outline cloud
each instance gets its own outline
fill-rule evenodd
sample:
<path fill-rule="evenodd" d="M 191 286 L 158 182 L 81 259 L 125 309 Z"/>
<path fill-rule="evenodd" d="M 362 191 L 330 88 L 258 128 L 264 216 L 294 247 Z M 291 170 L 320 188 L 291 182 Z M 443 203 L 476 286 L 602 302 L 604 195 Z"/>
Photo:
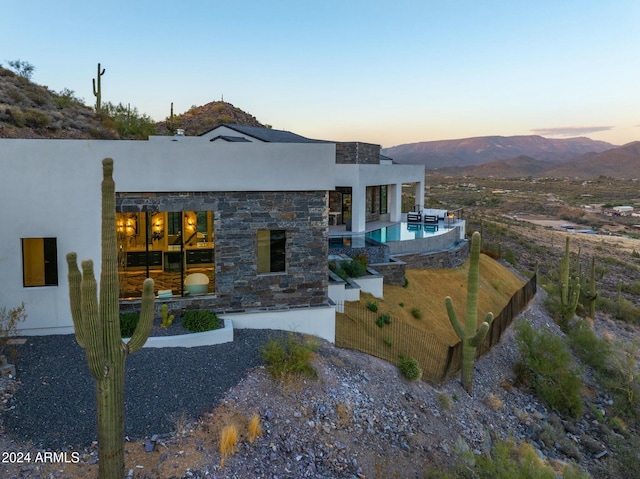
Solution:
<path fill-rule="evenodd" d="M 579 136 L 591 133 L 610 130 L 614 128 L 613 126 L 584 126 L 574 127 L 568 126 L 570 127 L 556 127 L 533 129 L 530 131 L 542 136 L 553 136 L 570 137 Z"/>

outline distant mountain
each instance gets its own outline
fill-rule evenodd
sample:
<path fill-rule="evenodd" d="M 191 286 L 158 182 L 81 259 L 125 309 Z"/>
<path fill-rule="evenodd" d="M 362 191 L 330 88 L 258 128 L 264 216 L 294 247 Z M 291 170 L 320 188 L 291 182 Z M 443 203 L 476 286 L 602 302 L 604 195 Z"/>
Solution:
<path fill-rule="evenodd" d="M 608 176 L 618 178 L 625 178 L 629 179 L 640 178 L 640 141 L 635 141 L 616 148 L 599 153 L 590 153 L 546 170 L 546 176 L 570 176 L 589 177 Z"/>
<path fill-rule="evenodd" d="M 599 153 L 588 153 L 567 161 L 540 161 L 527 156 L 519 156 L 515 158 L 490 162 L 475 166 L 438 168 L 439 173 L 450 175 L 478 177 L 495 177 L 508 178 L 533 176 L 542 177 L 571 177 L 592 178 L 602 176 L 631 179 L 640 177 L 640 140 Z"/>
<path fill-rule="evenodd" d="M 172 130 L 178 128 L 184 129 L 185 136 L 196 136 L 204 133 L 224 123 L 230 123 L 245 126 L 256 126 L 260 127 L 267 126 L 262 124 L 253 116 L 227 102 L 221 101 L 214 101 L 198 107 L 194 106 L 186 112 L 178 115 L 174 115 L 173 120 L 169 117 L 164 121 L 156 123 L 157 135 L 166 135 L 173 134 Z"/>
<path fill-rule="evenodd" d="M 432 141 L 401 145 L 383 149 L 382 153 L 392 158 L 398 163 L 411 164 L 423 164 L 429 169 L 458 166 L 469 166 L 526 156 L 533 158 L 538 161 L 566 161 L 591 152 L 599 153 L 615 147 L 611 144 L 583 137 L 566 139 L 550 139 L 535 135 L 526 136 L 492 136 L 450 140 Z"/>

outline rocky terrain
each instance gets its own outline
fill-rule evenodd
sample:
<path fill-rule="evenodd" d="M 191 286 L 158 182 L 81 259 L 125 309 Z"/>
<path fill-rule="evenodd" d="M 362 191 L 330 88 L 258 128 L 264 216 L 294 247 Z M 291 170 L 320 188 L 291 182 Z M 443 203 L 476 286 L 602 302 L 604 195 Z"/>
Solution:
<path fill-rule="evenodd" d="M 622 439 L 592 412 L 606 410 L 609 398 L 591 387 L 583 394 L 590 405 L 580 420 L 564 420 L 528 391 L 514 385 L 513 364 L 519 358 L 511 327 L 496 347 L 477 362 L 473 397 L 468 396 L 455 377 L 441 386 L 407 382 L 393 365 L 358 352 L 340 349 L 328 343 L 322 343 L 314 363 L 318 374 L 318 380 L 304 379 L 285 384 L 275 381 L 263 367 L 252 370 L 248 376 L 228 391 L 220 403 L 211 405 L 211 411 L 196 421 L 187 418 L 177 419 L 174 433 L 126 444 L 127 471 L 135 478 L 203 477 L 219 478 L 422 478 L 426 469 L 442 470 L 461 463 L 463 457 L 488 453 L 497 440 L 529 441 L 541 455 L 557 467 L 569 461 L 576 462 L 595 477 L 609 477 L 607 461 L 611 459 L 610 442 Z M 95 477 L 97 452 L 94 444 L 80 452 L 79 464 L 32 464 L 8 467 L 1 477 L 57 477 L 62 478 Z M 544 296 L 542 291 L 522 314 L 536 329 L 547 328 L 562 334 L 542 307 Z M 231 423 L 237 426 L 240 435 L 237 449 L 223 459 L 219 446 L 220 430 Z M 606 318 L 598 318 L 595 328 L 613 337 L 628 338 L 636 332 Z M 248 442 L 247 424 L 254 413 L 260 416 L 263 433 L 252 443 Z M 3 451 L 28 450 L 29 445 L 12 443 L 3 433 Z M 20 385 L 4 380 L 5 395 Z"/>

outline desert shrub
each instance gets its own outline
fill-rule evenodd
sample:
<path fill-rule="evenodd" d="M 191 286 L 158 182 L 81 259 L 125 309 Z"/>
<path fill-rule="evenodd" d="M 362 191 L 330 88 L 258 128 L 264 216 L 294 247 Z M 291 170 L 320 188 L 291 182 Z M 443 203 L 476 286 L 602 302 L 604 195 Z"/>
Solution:
<path fill-rule="evenodd" d="M 510 441 L 500 441 L 495 444 L 490 456 L 477 456 L 475 461 L 474 476 L 483 479 L 555 479 L 559 477 L 566 479 L 587 479 L 589 475 L 581 471 L 573 464 L 566 465 L 558 476 L 548 463 L 539 457 L 533 446 L 528 443 L 522 443 L 518 445 Z"/>
<path fill-rule="evenodd" d="M 507 249 L 502 256 L 503 259 L 513 266 L 516 266 L 517 262 L 517 260 L 515 254 L 512 249 Z"/>
<path fill-rule="evenodd" d="M 75 103 L 79 104 L 83 104 L 83 100 L 75 96 L 75 91 L 65 88 L 56 94 L 54 100 L 57 107 L 61 109 L 69 107 Z"/>
<path fill-rule="evenodd" d="M 411 309 L 411 313 L 414 318 L 416 319 L 420 319 L 423 317 L 422 313 L 420 309 L 416 307 L 415 307 Z"/>
<path fill-rule="evenodd" d="M 412 381 L 416 381 L 421 379 L 423 372 L 418 363 L 416 359 L 412 358 L 413 357 L 400 356 L 400 360 L 398 366 L 401 373 L 407 380 Z"/>
<path fill-rule="evenodd" d="M 45 106 L 49 101 L 49 97 L 45 89 L 34 84 L 28 86 L 25 90 L 27 95 L 32 102 L 39 106 Z"/>
<path fill-rule="evenodd" d="M 25 125 L 32 128 L 38 128 L 40 129 L 48 127 L 50 123 L 50 119 L 48 115 L 40 111 L 32 109 L 29 109 L 24 113 Z"/>
<path fill-rule="evenodd" d="M 342 263 L 342 269 L 346 272 L 349 277 L 354 278 L 360 277 L 366 274 L 366 265 L 358 261 L 351 261 L 346 261 Z"/>
<path fill-rule="evenodd" d="M 367 300 L 366 307 L 367 309 L 373 312 L 377 312 L 378 310 L 378 304 L 376 301 L 370 300 L 368 302 Z"/>
<path fill-rule="evenodd" d="M 25 118 L 24 114 L 21 109 L 17 108 L 7 108 L 6 113 L 9 117 L 9 123 L 17 127 L 25 127 Z"/>
<path fill-rule="evenodd" d="M 529 322 L 521 319 L 516 325 L 516 339 L 522 359 L 514 367 L 519 381 L 532 387 L 541 398 L 562 414 L 575 417 L 579 417 L 582 413 L 583 404 L 580 396 L 582 385 L 581 375 L 573 360 L 569 348 L 561 338 L 547 329 L 539 330 L 534 330 Z"/>
<path fill-rule="evenodd" d="M 636 420 L 640 419 L 640 365 L 637 360 L 640 353 L 640 339 L 625 342 L 617 341 L 611 345 L 611 353 L 605 367 L 597 375 L 600 384 L 613 395 L 615 411 L 619 415 L 632 418 Z"/>
<path fill-rule="evenodd" d="M 340 265 L 336 261 L 333 261 L 329 262 L 329 269 L 338 276 L 344 281 L 347 282 L 349 277 L 348 275 Z"/>
<path fill-rule="evenodd" d="M 24 302 L 20 306 L 7 310 L 7 307 L 0 308 L 0 355 L 4 355 L 8 354 L 11 358 L 15 358 L 17 355 L 17 351 L 13 346 L 9 344 L 11 338 L 15 337 L 18 333 L 18 325 L 27 319 Z"/>
<path fill-rule="evenodd" d="M 219 318 L 212 312 L 204 310 L 192 310 L 186 312 L 182 320 L 183 327 L 192 332 L 203 332 L 217 329 L 221 327 Z"/>
<path fill-rule="evenodd" d="M 390 335 L 386 335 L 383 339 L 383 341 L 386 346 L 390 347 L 394 344 L 393 343 L 392 339 Z"/>
<path fill-rule="evenodd" d="M 120 323 L 121 337 L 126 338 L 130 338 L 135 330 L 136 327 L 139 321 L 139 312 L 129 312 L 120 314 Z"/>
<path fill-rule="evenodd" d="M 404 280 L 403 287 L 406 288 L 409 286 L 409 282 L 408 278 L 405 277 Z"/>
<path fill-rule="evenodd" d="M 279 338 L 270 340 L 262 350 L 262 357 L 267 364 L 268 371 L 277 379 L 282 380 L 287 380 L 293 377 L 302 375 L 313 378 L 317 377 L 317 373 L 311 364 L 316 345 L 308 341 L 304 341 L 293 334 L 289 334 L 287 338 Z"/>
<path fill-rule="evenodd" d="M 375 322 L 376 325 L 380 328 L 382 328 L 384 325 L 385 324 L 383 318 L 379 316 L 378 317 Z"/>
<path fill-rule="evenodd" d="M 609 343 L 603 339 L 598 337 L 594 331 L 583 321 L 579 321 L 570 329 L 569 334 L 570 344 L 577 355 L 584 363 L 598 370 L 604 370 L 609 360 L 611 352 Z"/>
<path fill-rule="evenodd" d="M 640 323 L 640 308 L 635 307 L 634 304 L 625 298 L 621 297 L 614 299 L 599 296 L 596 302 L 596 306 L 599 311 L 610 314 L 619 320 L 631 323 Z"/>
<path fill-rule="evenodd" d="M 366 269 L 368 265 L 368 258 L 366 254 L 362 253 L 354 255 L 353 259 L 354 261 L 359 263 Z"/>

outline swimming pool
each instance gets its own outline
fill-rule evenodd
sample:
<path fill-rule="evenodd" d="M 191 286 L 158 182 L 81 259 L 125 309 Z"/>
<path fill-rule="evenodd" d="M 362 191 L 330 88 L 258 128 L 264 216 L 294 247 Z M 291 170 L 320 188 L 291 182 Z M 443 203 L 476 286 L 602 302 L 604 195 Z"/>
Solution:
<path fill-rule="evenodd" d="M 404 241 L 435 236 L 449 230 L 441 224 L 440 225 L 416 223 L 410 223 L 402 222 L 390 226 L 384 227 L 378 230 L 372 231 L 365 234 L 367 238 L 383 243 L 398 241 Z"/>

